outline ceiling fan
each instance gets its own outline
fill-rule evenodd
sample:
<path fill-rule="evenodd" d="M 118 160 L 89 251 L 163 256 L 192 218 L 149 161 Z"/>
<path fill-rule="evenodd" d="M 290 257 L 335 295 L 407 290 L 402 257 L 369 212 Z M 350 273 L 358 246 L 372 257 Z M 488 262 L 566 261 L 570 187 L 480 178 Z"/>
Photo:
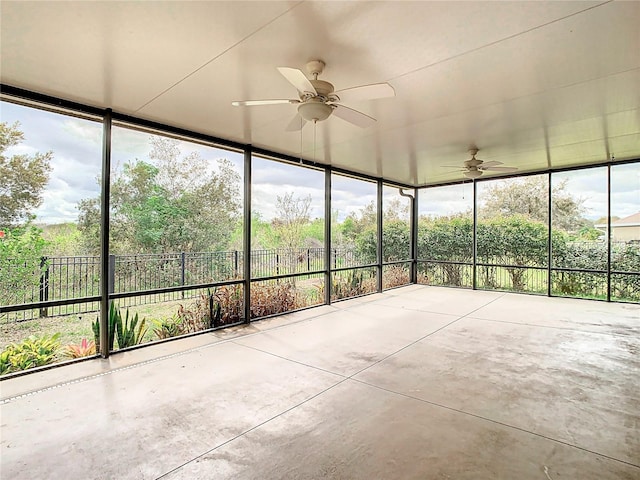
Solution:
<path fill-rule="evenodd" d="M 501 167 L 502 163 L 503 162 L 495 161 L 484 162 L 483 160 L 475 158 L 479 150 L 476 147 L 469 149 L 470 159 L 463 162 L 463 167 L 461 170 L 459 166 L 442 166 L 446 168 L 455 168 L 464 173 L 465 177 L 474 179 L 480 177 L 485 171 L 508 172 L 513 172 L 519 169 L 516 167 Z"/>
<path fill-rule="evenodd" d="M 298 99 L 276 99 L 233 101 L 232 106 L 252 106 L 282 104 L 297 104 L 297 114 L 287 127 L 286 131 L 294 131 L 301 130 L 304 124 L 309 121 L 313 122 L 324 121 L 332 114 L 363 129 L 374 124 L 376 120 L 370 116 L 341 104 L 342 101 L 356 101 L 392 97 L 396 95 L 392 86 L 387 83 L 381 83 L 358 86 L 336 91 L 331 83 L 317 78 L 324 71 L 325 63 L 320 60 L 313 60 L 306 64 L 307 73 L 314 78 L 310 79 L 300 70 L 288 67 L 278 67 L 278 71 L 298 90 Z"/>

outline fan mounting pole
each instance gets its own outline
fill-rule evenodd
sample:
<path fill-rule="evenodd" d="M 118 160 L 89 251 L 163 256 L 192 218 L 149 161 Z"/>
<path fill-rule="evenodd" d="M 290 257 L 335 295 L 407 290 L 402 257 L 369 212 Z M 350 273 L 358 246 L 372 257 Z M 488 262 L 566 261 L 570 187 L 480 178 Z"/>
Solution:
<path fill-rule="evenodd" d="M 307 72 L 316 79 L 317 79 L 318 75 L 322 74 L 323 71 L 325 67 L 326 66 L 324 62 L 320 60 L 311 60 L 313 61 L 309 61 L 306 65 Z"/>

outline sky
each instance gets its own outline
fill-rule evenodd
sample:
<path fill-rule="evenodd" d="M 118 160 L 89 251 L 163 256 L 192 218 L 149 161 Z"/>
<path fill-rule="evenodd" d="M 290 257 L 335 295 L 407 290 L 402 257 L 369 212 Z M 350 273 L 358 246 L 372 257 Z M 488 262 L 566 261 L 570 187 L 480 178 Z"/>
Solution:
<path fill-rule="evenodd" d="M 80 200 L 99 196 L 98 179 L 101 173 L 102 123 L 30 108 L 0 101 L 0 121 L 12 124 L 18 120 L 25 137 L 24 143 L 9 149 L 7 155 L 53 151 L 50 179 L 43 196 L 43 205 L 36 211 L 37 223 L 50 224 L 76 221 L 78 214 L 77 205 Z M 324 173 L 320 171 L 263 159 L 255 159 L 253 166 L 252 209 L 259 212 L 264 220 L 270 220 L 276 215 L 276 197 L 293 191 L 295 197 L 312 196 L 311 218 L 324 218 Z M 554 182 L 566 177 L 568 191 L 584 201 L 585 217 L 594 220 L 606 215 L 606 171 L 602 168 L 554 174 Z M 612 214 L 622 218 L 640 211 L 640 164 L 614 166 L 612 170 Z M 357 211 L 376 199 L 376 184 L 333 174 L 332 210 L 338 212 L 338 220 L 342 221 L 349 213 Z M 421 215 L 447 215 L 467 210 L 471 207 L 473 192 L 471 183 L 461 185 L 435 188 L 420 194 L 419 210 Z M 125 162 L 138 159 L 147 161 L 151 146 L 149 133 L 114 126 L 112 149 L 112 172 L 122 168 Z M 214 169 L 218 158 L 228 158 L 242 177 L 243 171 L 243 154 L 187 142 L 180 142 L 180 150 L 184 155 L 197 150 L 208 169 Z"/>

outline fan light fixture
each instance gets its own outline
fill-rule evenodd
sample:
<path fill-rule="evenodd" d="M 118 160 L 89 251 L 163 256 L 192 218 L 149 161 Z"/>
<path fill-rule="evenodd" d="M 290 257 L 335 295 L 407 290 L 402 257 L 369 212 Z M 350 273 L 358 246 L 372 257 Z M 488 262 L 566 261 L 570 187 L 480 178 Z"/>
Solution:
<path fill-rule="evenodd" d="M 466 176 L 468 178 L 473 178 L 471 179 L 479 178 L 482 174 L 484 172 L 477 170 L 470 170 L 465 172 L 464 171 L 464 176 Z"/>
<path fill-rule="evenodd" d="M 298 114 L 306 121 L 314 121 L 312 122 L 323 121 L 329 117 L 333 110 L 331 106 L 321 101 L 316 101 L 313 99 L 304 103 L 300 103 L 298 107 Z"/>

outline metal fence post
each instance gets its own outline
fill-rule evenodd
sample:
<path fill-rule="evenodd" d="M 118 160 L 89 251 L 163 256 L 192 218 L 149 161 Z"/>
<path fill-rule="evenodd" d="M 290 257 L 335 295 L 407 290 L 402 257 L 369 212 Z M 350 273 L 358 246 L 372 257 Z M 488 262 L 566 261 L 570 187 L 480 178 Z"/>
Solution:
<path fill-rule="evenodd" d="M 111 254 L 109 256 L 109 264 L 108 287 L 108 293 L 111 294 L 115 292 L 115 267 L 116 261 L 115 263 L 116 258 L 115 255 Z"/>
<path fill-rule="evenodd" d="M 185 252 L 181 252 L 181 281 L 180 285 L 183 286 L 185 285 L 185 266 L 186 254 Z M 181 297 L 184 298 L 184 291 L 181 292 Z"/>
<path fill-rule="evenodd" d="M 41 257 L 40 265 L 41 273 L 40 277 L 39 294 L 39 302 L 48 301 L 49 297 L 49 267 L 47 263 L 47 257 Z M 47 307 L 42 307 L 44 308 L 40 308 L 40 317 L 48 317 L 48 311 Z"/>

